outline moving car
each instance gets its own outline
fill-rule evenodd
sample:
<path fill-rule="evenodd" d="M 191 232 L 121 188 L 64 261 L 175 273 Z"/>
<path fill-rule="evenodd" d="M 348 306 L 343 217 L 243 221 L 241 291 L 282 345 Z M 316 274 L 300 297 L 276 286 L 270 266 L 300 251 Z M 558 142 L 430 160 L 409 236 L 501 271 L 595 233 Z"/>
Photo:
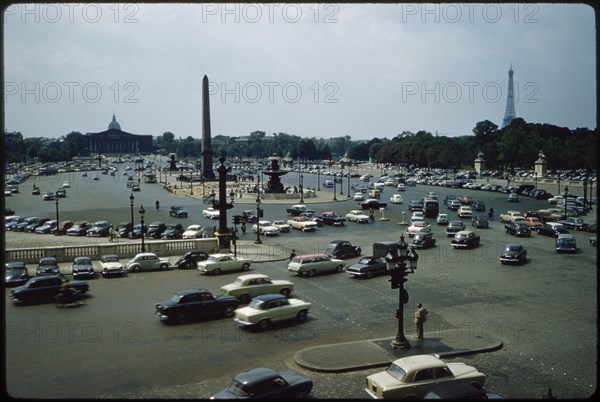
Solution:
<path fill-rule="evenodd" d="M 516 193 L 510 193 L 508 196 L 508 201 L 511 202 L 518 202 L 519 200 L 518 194 Z"/>
<path fill-rule="evenodd" d="M 543 223 L 536 217 L 525 217 L 524 221 L 522 222 L 524 223 L 532 230 L 536 230 L 536 228 L 543 225 Z"/>
<path fill-rule="evenodd" d="M 104 278 L 112 276 L 125 276 L 125 270 L 117 254 L 107 254 L 101 256 L 100 261 L 100 273 Z"/>
<path fill-rule="evenodd" d="M 462 230 L 465 230 L 465 224 L 461 221 L 450 221 L 446 229 L 446 233 L 448 237 L 454 237 L 456 233 Z"/>
<path fill-rule="evenodd" d="M 286 209 L 286 211 L 289 215 L 294 216 L 298 216 L 302 213 L 310 212 L 314 213 L 315 211 L 306 207 L 306 205 L 302 204 L 296 204 L 298 205 L 293 205 L 289 208 Z"/>
<path fill-rule="evenodd" d="M 577 253 L 577 248 L 576 241 L 574 235 L 570 234 L 559 234 L 555 240 L 555 248 L 558 253 Z"/>
<path fill-rule="evenodd" d="M 277 293 L 289 297 L 294 288 L 294 284 L 287 280 L 273 280 L 268 276 L 264 274 L 245 274 L 237 277 L 234 282 L 223 286 L 220 289 L 221 294 L 235 297 L 243 304 L 249 303 L 252 298 L 260 295 Z"/>
<path fill-rule="evenodd" d="M 470 206 L 466 205 L 462 205 L 459 209 L 458 212 L 458 216 L 461 218 L 472 218 L 472 211 Z"/>
<path fill-rule="evenodd" d="M 348 218 L 338 215 L 337 214 L 337 213 L 333 211 L 326 211 L 321 214 L 320 218 L 322 222 L 324 225 L 337 226 L 344 226 L 347 219 Z"/>
<path fill-rule="evenodd" d="M 399 194 L 393 194 L 390 198 L 390 202 L 393 204 L 401 204 L 403 203 L 403 199 L 401 195 Z"/>
<path fill-rule="evenodd" d="M 226 295 L 220 295 L 214 296 L 209 290 L 202 289 L 191 289 L 178 291 L 168 300 L 155 304 L 155 314 L 162 319 L 175 322 L 182 324 L 192 319 L 205 316 L 220 315 L 227 317 L 232 317 L 235 311 L 239 306 L 239 302 L 235 297 Z"/>
<path fill-rule="evenodd" d="M 364 223 L 368 223 L 369 221 L 369 216 L 365 214 L 360 210 L 351 210 L 350 212 L 346 214 L 346 218 L 349 222 Z"/>
<path fill-rule="evenodd" d="M 482 214 L 477 214 L 473 216 L 472 221 L 472 226 L 476 228 L 489 228 L 489 221 L 488 217 Z"/>
<path fill-rule="evenodd" d="M 353 200 L 356 201 L 364 201 L 365 199 L 365 197 L 363 193 L 362 192 L 358 192 L 354 194 Z"/>
<path fill-rule="evenodd" d="M 74 259 L 71 269 L 72 274 L 74 279 L 79 279 L 83 277 L 91 278 L 95 275 L 92 262 L 90 257 L 86 256 L 79 256 Z"/>
<path fill-rule="evenodd" d="M 325 254 L 307 254 L 293 257 L 289 263 L 287 268 L 289 272 L 293 272 L 299 275 L 306 275 L 311 277 L 317 274 L 329 272 L 343 272 L 345 264 L 342 260 L 331 257 Z"/>
<path fill-rule="evenodd" d="M 249 305 L 235 310 L 234 321 L 239 325 L 246 327 L 257 327 L 261 329 L 266 329 L 273 323 L 282 321 L 295 320 L 302 322 L 306 321 L 308 313 L 311 307 L 311 303 L 295 298 L 288 299 L 285 295 L 275 294 L 267 294 L 254 297 Z"/>
<path fill-rule="evenodd" d="M 293 229 L 300 230 L 304 232 L 316 231 L 318 227 L 318 223 L 310 218 L 303 216 L 294 216 L 293 218 L 287 221 L 288 225 Z"/>
<path fill-rule="evenodd" d="M 159 270 L 163 271 L 168 270 L 171 264 L 169 258 L 162 258 L 158 257 L 155 253 L 150 253 L 146 252 L 136 254 L 134 258 L 128 261 L 126 265 L 126 270 L 129 272 L 135 272 L 146 271 Z"/>
<path fill-rule="evenodd" d="M 218 275 L 223 272 L 242 271 L 248 271 L 250 268 L 252 260 L 247 258 L 234 256 L 232 253 L 219 253 L 210 255 L 208 259 L 197 263 L 197 269 L 200 273 Z"/>
<path fill-rule="evenodd" d="M 272 225 L 278 228 L 280 233 L 289 233 L 290 231 L 290 226 L 283 220 L 274 220 L 272 223 Z"/>
<path fill-rule="evenodd" d="M 519 237 L 531 237 L 531 230 L 528 225 L 520 221 L 516 221 L 505 224 L 505 233 L 513 235 Z"/>
<path fill-rule="evenodd" d="M 195 269 L 197 266 L 197 262 L 203 261 L 209 258 L 209 254 L 207 252 L 199 250 L 192 250 L 187 252 L 175 262 L 175 266 L 180 269 Z"/>
<path fill-rule="evenodd" d="M 203 210 L 202 213 L 205 218 L 212 219 L 219 219 L 220 213 L 220 211 L 219 210 L 212 207 L 210 207 L 208 208 Z"/>
<path fill-rule="evenodd" d="M 416 233 L 413 239 L 412 244 L 413 247 L 421 249 L 425 249 L 433 247 L 436 245 L 436 239 L 434 238 L 432 233 L 428 233 L 420 232 L 421 233 Z"/>
<path fill-rule="evenodd" d="M 414 221 L 408 226 L 407 231 L 408 236 L 411 237 L 415 236 L 416 233 L 430 233 L 431 231 L 431 225 L 430 225 L 425 221 Z"/>
<path fill-rule="evenodd" d="M 527 251 L 525 247 L 521 244 L 515 243 L 509 243 L 504 246 L 501 252 L 500 256 L 500 260 L 501 264 L 516 264 L 525 262 L 527 258 Z"/>
<path fill-rule="evenodd" d="M 536 232 L 541 235 L 552 237 L 556 237 L 560 234 L 570 234 L 569 230 L 567 229 L 561 224 L 554 222 L 547 222 L 546 224 L 536 227 Z"/>
<path fill-rule="evenodd" d="M 66 280 L 60 275 L 50 275 L 48 276 L 36 276 L 31 278 L 23 285 L 11 289 L 10 294 L 11 299 L 15 304 L 22 303 L 32 303 L 48 301 L 52 301 L 60 292 L 61 287 Z M 89 286 L 86 281 L 74 280 L 70 280 L 68 286 L 83 294 L 89 292 Z"/>
<path fill-rule="evenodd" d="M 387 264 L 384 258 L 379 258 L 372 256 L 364 256 L 356 263 L 351 265 L 346 268 L 346 272 L 351 276 L 361 278 L 365 278 L 369 279 L 377 275 L 387 274 L 388 272 Z"/>
<path fill-rule="evenodd" d="M 253 223 L 252 230 L 255 234 L 258 230 L 260 232 L 259 233 L 264 235 L 267 236 L 276 236 L 278 235 L 280 231 L 278 227 L 274 226 L 269 220 L 261 220 L 254 224 Z"/>
<path fill-rule="evenodd" d="M 25 262 L 21 261 L 13 261 L 5 263 L 5 287 L 11 287 L 23 285 L 29 278 L 28 271 Z"/>
<path fill-rule="evenodd" d="M 463 230 L 457 232 L 454 237 L 451 241 L 452 248 L 471 248 L 479 246 L 480 242 L 480 236 L 474 232 L 469 230 Z"/>
<path fill-rule="evenodd" d="M 571 229 L 581 231 L 589 231 L 589 229 L 590 225 L 583 220 L 582 218 L 576 217 L 568 217 L 565 219 L 556 221 L 556 222 L 561 224 L 568 229 Z"/>
<path fill-rule="evenodd" d="M 395 360 L 385 371 L 367 376 L 365 392 L 374 399 L 401 399 L 406 398 L 421 399 L 435 386 L 442 383 L 459 381 L 468 383 L 482 390 L 486 379 L 485 374 L 481 373 L 474 367 L 459 362 L 447 363 L 433 355 L 414 355 Z"/>
<path fill-rule="evenodd" d="M 437 224 L 443 225 L 447 225 L 449 222 L 448 215 L 445 213 L 439 213 L 436 218 Z"/>
<path fill-rule="evenodd" d="M 313 381 L 294 372 L 290 371 L 277 372 L 269 368 L 257 368 L 241 373 L 236 376 L 228 388 L 213 395 L 210 399 L 280 399 L 284 400 L 297 399 L 307 399 L 313 388 Z"/>
<path fill-rule="evenodd" d="M 412 212 L 419 211 L 423 211 L 423 202 L 419 200 L 411 200 L 409 203 L 409 210 Z"/>
<path fill-rule="evenodd" d="M 356 246 L 351 244 L 351 242 L 343 240 L 334 240 L 325 246 L 325 254 L 331 257 L 338 259 L 351 258 L 360 256 L 362 251 L 360 246 Z"/>
<path fill-rule="evenodd" d="M 43 257 L 39 259 L 38 265 L 36 269 L 36 276 L 55 275 L 59 275 L 60 273 L 58 263 L 56 257 Z"/>
<path fill-rule="evenodd" d="M 179 218 L 187 218 L 188 216 L 188 212 L 181 206 L 171 206 L 169 212 L 169 216 Z"/>
<path fill-rule="evenodd" d="M 387 203 L 383 203 L 379 201 L 380 200 L 374 198 L 370 198 L 358 204 L 363 210 L 369 209 L 378 210 L 381 208 L 385 208 L 387 207 Z"/>

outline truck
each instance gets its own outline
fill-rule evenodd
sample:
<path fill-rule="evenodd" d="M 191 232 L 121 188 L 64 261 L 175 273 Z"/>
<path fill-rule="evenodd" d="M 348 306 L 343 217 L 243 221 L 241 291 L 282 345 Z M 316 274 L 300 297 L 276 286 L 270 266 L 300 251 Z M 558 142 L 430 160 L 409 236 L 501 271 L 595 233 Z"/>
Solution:
<path fill-rule="evenodd" d="M 500 221 L 505 223 L 512 222 L 516 220 L 524 220 L 524 218 L 523 214 L 519 211 L 509 210 L 504 213 L 500 214 Z M 517 219 L 520 218 L 522 219 Z"/>
<path fill-rule="evenodd" d="M 293 229 L 304 231 L 313 231 L 317 230 L 318 224 L 313 220 L 305 216 L 295 216 L 294 218 L 287 221 L 288 225 Z"/>
<path fill-rule="evenodd" d="M 335 212 L 332 211 L 322 212 L 320 219 L 324 225 L 339 226 L 344 226 L 347 218 L 339 215 Z"/>

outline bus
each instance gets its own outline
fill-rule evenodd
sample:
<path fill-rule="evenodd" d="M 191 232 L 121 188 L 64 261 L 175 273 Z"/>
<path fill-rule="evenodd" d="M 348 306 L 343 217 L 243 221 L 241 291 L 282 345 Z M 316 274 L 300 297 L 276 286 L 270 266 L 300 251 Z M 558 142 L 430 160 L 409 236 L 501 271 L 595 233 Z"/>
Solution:
<path fill-rule="evenodd" d="M 439 201 L 430 197 L 425 197 L 423 200 L 423 208 L 425 217 L 437 217 L 437 216 L 439 212 Z"/>

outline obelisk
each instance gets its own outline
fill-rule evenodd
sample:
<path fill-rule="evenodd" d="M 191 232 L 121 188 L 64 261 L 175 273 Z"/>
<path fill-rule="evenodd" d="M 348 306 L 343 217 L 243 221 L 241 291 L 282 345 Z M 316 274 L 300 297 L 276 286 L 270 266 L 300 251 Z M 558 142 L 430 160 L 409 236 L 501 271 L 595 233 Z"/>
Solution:
<path fill-rule="evenodd" d="M 201 161 L 202 175 L 204 179 L 215 180 L 215 174 L 213 170 L 213 152 L 211 142 L 210 106 L 209 105 L 209 83 L 207 75 L 203 76 L 202 98 L 203 104 L 203 111 L 202 118 L 203 116 L 202 137 L 202 149 L 201 153 L 202 157 Z"/>

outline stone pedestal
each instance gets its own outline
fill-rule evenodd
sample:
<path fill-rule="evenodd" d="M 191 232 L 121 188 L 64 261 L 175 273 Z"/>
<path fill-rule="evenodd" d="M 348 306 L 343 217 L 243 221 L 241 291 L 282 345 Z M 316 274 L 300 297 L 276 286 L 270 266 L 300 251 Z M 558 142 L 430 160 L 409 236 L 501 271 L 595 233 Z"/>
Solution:
<path fill-rule="evenodd" d="M 474 168 L 477 173 L 477 174 L 481 174 L 485 169 L 485 159 L 481 158 L 477 158 L 474 162 Z"/>
<path fill-rule="evenodd" d="M 546 160 L 541 158 L 535 161 L 535 166 L 534 170 L 537 177 L 545 177 L 547 173 L 547 165 L 548 165 Z"/>

